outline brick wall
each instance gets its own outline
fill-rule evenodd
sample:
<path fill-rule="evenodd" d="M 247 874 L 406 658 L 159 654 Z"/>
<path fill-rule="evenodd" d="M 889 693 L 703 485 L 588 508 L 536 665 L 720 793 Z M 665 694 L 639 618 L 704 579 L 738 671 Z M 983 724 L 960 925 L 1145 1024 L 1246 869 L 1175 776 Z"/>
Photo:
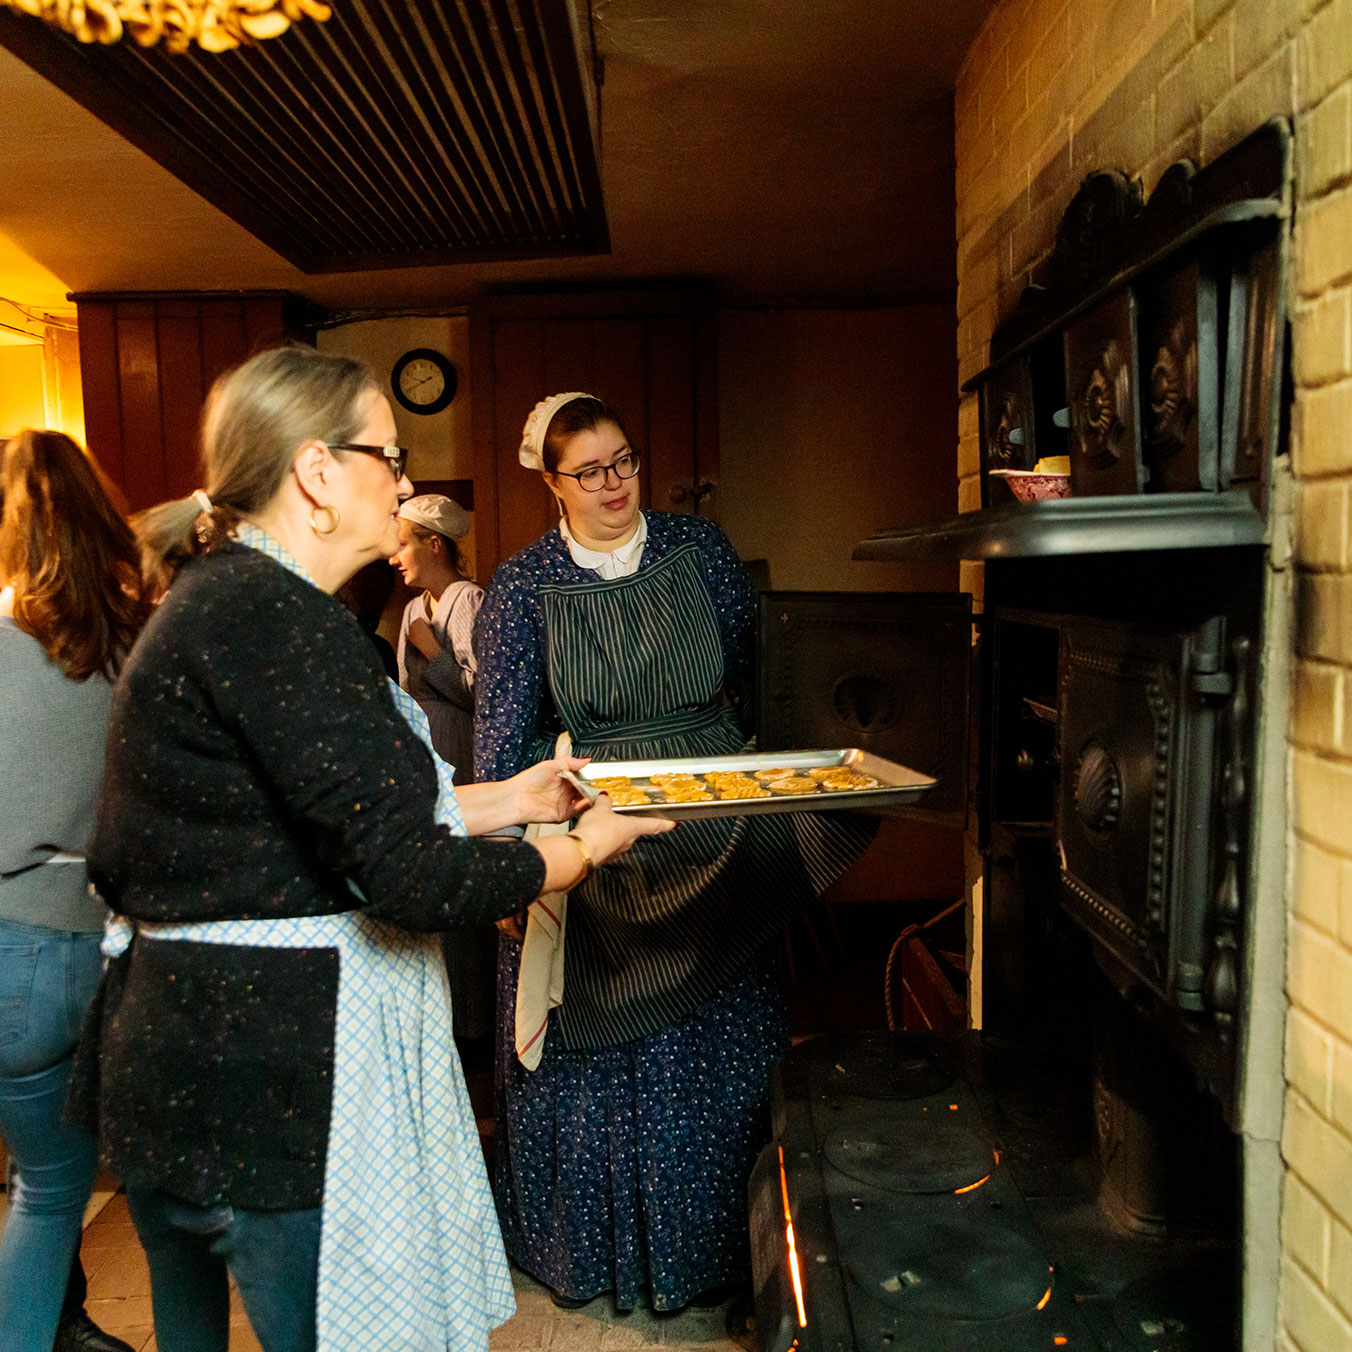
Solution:
<path fill-rule="evenodd" d="M 1292 656 L 1289 734 L 1290 805 L 1287 915 L 1285 1093 L 1282 1120 L 1281 1250 L 1276 1345 L 1309 1352 L 1352 1348 L 1352 706 L 1352 559 L 1349 552 L 1349 493 L 1352 489 L 1352 0 L 1002 0 L 978 34 L 959 74 L 956 97 L 959 376 L 964 381 L 987 363 L 990 335 L 1050 248 L 1056 223 L 1085 172 L 1113 166 L 1139 176 L 1147 194 L 1170 162 L 1186 155 L 1204 164 L 1271 115 L 1292 115 L 1296 126 L 1297 206 L 1291 309 L 1295 398 L 1291 421 L 1291 465 L 1294 476 L 1295 615 Z M 969 396 L 960 406 L 957 443 L 960 501 L 965 510 L 979 505 L 976 402 Z M 1249 1326 L 1245 1347 L 1260 1346 Z"/>

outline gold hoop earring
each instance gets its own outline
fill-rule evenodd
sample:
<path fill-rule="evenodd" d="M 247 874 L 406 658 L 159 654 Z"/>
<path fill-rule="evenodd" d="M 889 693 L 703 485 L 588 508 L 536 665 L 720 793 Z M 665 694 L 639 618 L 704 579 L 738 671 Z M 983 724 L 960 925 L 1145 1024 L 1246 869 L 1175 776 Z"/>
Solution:
<path fill-rule="evenodd" d="M 331 505 L 319 505 L 312 509 L 309 519 L 309 524 L 312 530 L 319 536 L 327 536 L 336 531 L 340 523 L 340 514 L 337 508 Z M 316 513 L 326 513 L 331 517 L 331 523 L 324 527 L 319 526 L 315 519 Z"/>

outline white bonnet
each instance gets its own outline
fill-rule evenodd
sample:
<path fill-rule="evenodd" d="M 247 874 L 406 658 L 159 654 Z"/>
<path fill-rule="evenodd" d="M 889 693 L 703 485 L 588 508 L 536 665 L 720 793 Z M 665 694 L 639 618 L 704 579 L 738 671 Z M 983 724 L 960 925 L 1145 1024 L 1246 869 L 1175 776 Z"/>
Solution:
<path fill-rule="evenodd" d="M 438 494 L 423 494 L 411 498 L 402 503 L 397 517 L 414 523 L 454 541 L 462 539 L 470 530 L 472 523 L 470 515 L 458 504 L 448 497 Z"/>
<path fill-rule="evenodd" d="M 583 392 L 569 392 L 552 395 L 536 404 L 526 421 L 523 431 L 523 438 L 518 455 L 519 462 L 526 468 L 541 471 L 545 469 L 543 454 L 545 437 L 552 419 L 557 411 L 567 403 L 579 399 L 590 399 L 596 397 Z"/>

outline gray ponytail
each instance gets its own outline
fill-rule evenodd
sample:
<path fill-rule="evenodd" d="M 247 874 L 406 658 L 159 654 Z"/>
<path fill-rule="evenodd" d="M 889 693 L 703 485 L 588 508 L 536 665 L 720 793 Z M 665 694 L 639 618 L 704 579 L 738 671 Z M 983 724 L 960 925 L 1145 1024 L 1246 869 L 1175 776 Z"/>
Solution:
<path fill-rule="evenodd" d="M 299 447 L 309 439 L 338 443 L 354 439 L 365 417 L 364 395 L 381 392 L 376 375 L 361 362 L 298 345 L 262 351 L 216 379 L 202 413 L 201 443 L 206 493 L 213 505 L 209 513 L 195 496 L 168 502 L 143 512 L 136 520 L 144 576 L 153 585 L 166 586 L 182 560 L 217 545 L 241 519 L 262 512 L 281 489 Z"/>

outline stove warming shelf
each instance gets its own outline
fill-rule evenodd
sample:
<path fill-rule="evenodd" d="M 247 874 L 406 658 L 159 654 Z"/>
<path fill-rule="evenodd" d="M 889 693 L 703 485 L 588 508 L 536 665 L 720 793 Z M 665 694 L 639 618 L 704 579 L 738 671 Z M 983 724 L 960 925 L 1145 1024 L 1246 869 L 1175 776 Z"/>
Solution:
<path fill-rule="evenodd" d="M 1017 558 L 1263 545 L 1267 526 L 1249 495 L 1242 490 L 1219 493 L 1171 493 L 1075 498 L 1012 504 L 963 514 L 942 522 L 882 531 L 856 545 L 852 558 L 864 561 L 907 562 L 930 560 Z"/>

